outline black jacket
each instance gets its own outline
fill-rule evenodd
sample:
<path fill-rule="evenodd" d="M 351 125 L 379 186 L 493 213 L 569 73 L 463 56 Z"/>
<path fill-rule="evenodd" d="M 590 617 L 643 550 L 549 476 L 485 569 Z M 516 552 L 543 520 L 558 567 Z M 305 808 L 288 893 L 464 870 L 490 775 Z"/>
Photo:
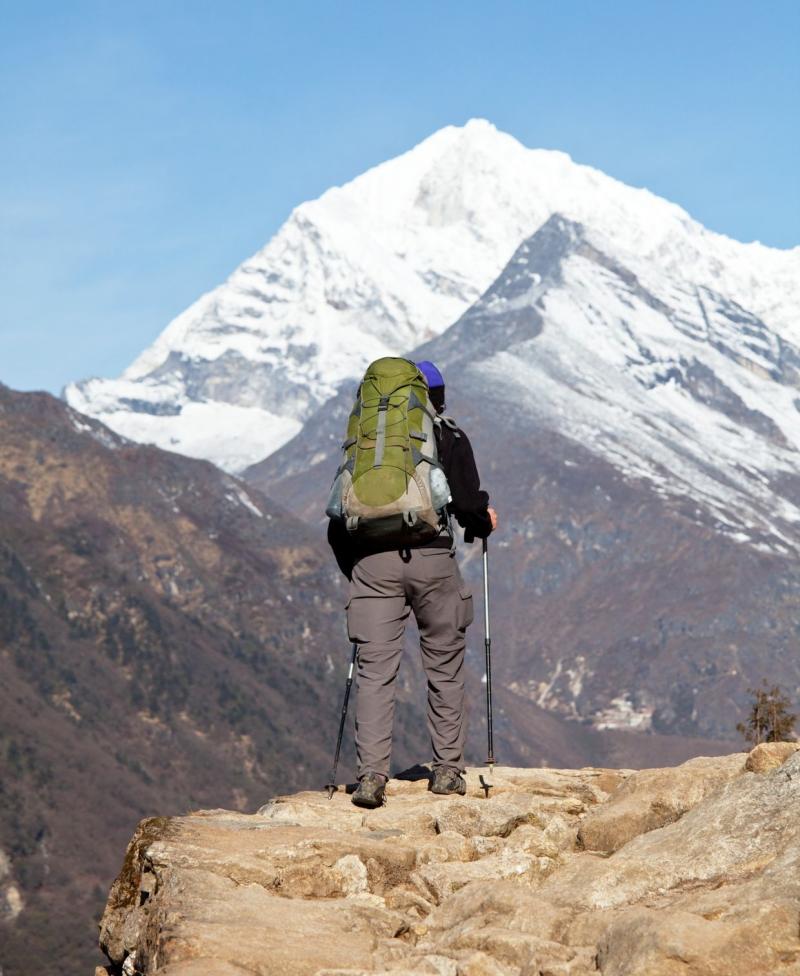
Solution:
<path fill-rule="evenodd" d="M 452 499 L 447 509 L 465 531 L 465 537 L 469 542 L 475 537 L 483 539 L 491 533 L 491 522 L 488 513 L 489 494 L 480 488 L 480 480 L 471 444 L 466 434 L 459 429 L 437 424 L 439 459 L 448 481 Z M 349 579 L 355 562 L 368 551 L 356 544 L 341 521 L 331 520 L 328 527 L 328 541 L 331 546 L 340 569 Z M 421 544 L 425 546 L 450 546 L 450 537 L 445 535 Z"/>

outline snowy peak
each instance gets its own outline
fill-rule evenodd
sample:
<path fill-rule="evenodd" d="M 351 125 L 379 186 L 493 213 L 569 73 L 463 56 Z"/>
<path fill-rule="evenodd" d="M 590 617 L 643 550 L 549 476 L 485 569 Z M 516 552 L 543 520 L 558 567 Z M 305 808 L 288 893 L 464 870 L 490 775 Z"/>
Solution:
<path fill-rule="evenodd" d="M 631 188 L 556 151 L 528 149 L 484 120 L 472 120 L 462 127 L 445 127 L 407 152 L 296 208 L 269 244 L 238 267 L 226 281 L 177 317 L 117 380 L 93 379 L 69 386 L 64 395 L 74 407 L 98 417 L 125 436 L 210 460 L 235 471 L 268 455 L 295 434 L 312 412 L 346 380 L 357 376 L 372 358 L 404 351 L 443 333 L 490 287 L 520 245 L 557 213 L 603 243 L 603 254 L 633 271 L 649 293 L 667 293 L 674 278 L 739 304 L 790 342 L 800 330 L 800 250 L 788 253 L 739 243 L 706 231 L 677 206 L 640 189 Z"/>
<path fill-rule="evenodd" d="M 632 479 L 646 479 L 662 495 L 694 501 L 700 520 L 738 541 L 786 554 L 800 549 L 800 507 L 797 494 L 800 453 L 800 350 L 748 309 L 709 288 L 684 279 L 648 277 L 649 263 L 627 254 L 625 264 L 609 251 L 614 242 L 557 213 L 517 249 L 505 269 L 472 308 L 446 333 L 414 352 L 436 361 L 475 397 L 513 402 L 516 419 L 529 429 L 550 429 L 570 439 Z"/>

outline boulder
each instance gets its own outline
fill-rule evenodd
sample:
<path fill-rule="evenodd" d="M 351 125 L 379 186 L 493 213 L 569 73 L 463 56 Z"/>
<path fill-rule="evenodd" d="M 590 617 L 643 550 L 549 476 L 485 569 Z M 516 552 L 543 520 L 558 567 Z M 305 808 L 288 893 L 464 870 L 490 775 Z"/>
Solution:
<path fill-rule="evenodd" d="M 745 770 L 756 773 L 763 773 L 779 767 L 800 748 L 800 742 L 770 742 L 760 744 L 754 747 L 748 755 L 745 764 Z"/>
<path fill-rule="evenodd" d="M 582 821 L 577 841 L 585 850 L 614 852 L 638 835 L 674 822 L 726 782 L 741 774 L 743 767 L 742 758 L 735 754 L 731 756 L 693 759 L 673 768 L 641 770 L 632 774 L 614 791 L 608 801 L 589 813 Z"/>

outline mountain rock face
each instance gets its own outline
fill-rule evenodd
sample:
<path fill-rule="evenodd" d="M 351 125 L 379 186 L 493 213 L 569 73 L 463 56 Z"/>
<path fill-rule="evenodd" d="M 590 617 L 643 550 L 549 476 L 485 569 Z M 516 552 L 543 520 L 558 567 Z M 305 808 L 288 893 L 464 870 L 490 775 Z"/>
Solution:
<path fill-rule="evenodd" d="M 709 292 L 744 308 L 785 340 L 798 342 L 800 302 L 800 250 L 782 252 L 755 244 L 744 245 L 707 231 L 680 208 L 644 190 L 633 189 L 558 152 L 528 149 L 481 119 L 442 129 L 410 151 L 296 208 L 268 245 L 235 270 L 228 280 L 178 316 L 118 380 L 92 379 L 66 387 L 67 402 L 129 437 L 210 460 L 233 472 L 260 460 L 291 438 L 316 408 L 377 356 L 401 353 L 444 331 L 490 286 L 520 244 L 557 212 L 613 240 L 612 257 L 635 255 L 668 303 L 672 281 L 702 290 L 700 296 L 680 294 L 680 311 L 695 325 Z M 580 304 L 585 296 L 576 291 L 571 300 Z M 630 315 L 634 338 L 639 326 Z"/>
<path fill-rule="evenodd" d="M 474 443 L 483 481 L 501 515 L 501 529 L 491 550 L 499 681 L 537 704 L 600 727 L 634 728 L 686 735 L 731 736 L 746 707 L 747 689 L 767 676 L 800 695 L 800 664 L 795 649 L 800 617 L 800 581 L 795 558 L 800 540 L 800 349 L 758 317 L 707 287 L 660 276 L 650 262 L 631 252 L 621 263 L 618 244 L 556 214 L 520 246 L 486 293 L 449 330 L 409 354 L 438 362 L 447 379 L 451 409 Z M 321 408 L 287 446 L 247 471 L 245 476 L 309 520 L 319 520 L 354 391 L 351 384 Z M 463 571 L 476 583 L 480 571 L 476 551 L 466 547 Z"/>
<path fill-rule="evenodd" d="M 369 813 L 353 807 L 344 791 L 279 797 L 251 816 L 218 810 L 143 821 L 133 837 L 101 922 L 101 943 L 111 962 L 96 974 L 140 973 L 144 976 L 280 976 L 365 976 L 370 973 L 446 976 L 674 976 L 678 973 L 767 976 L 800 972 L 800 821 L 800 752 L 780 742 L 760 749 L 776 759 L 767 773 L 748 771 L 743 754 L 693 760 L 675 769 L 495 769 L 488 799 L 479 785 L 477 769 L 469 770 L 467 797 L 438 797 L 428 792 L 426 769 L 418 768 L 388 782 L 386 806 Z"/>

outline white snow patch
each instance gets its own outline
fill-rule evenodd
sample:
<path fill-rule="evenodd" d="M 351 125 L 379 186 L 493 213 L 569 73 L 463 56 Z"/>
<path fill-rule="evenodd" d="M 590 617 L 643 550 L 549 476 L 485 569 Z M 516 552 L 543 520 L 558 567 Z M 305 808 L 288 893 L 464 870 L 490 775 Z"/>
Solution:
<path fill-rule="evenodd" d="M 652 707 L 642 707 L 637 709 L 625 694 L 611 700 L 609 707 L 595 714 L 593 721 L 594 727 L 598 729 L 634 729 L 638 731 L 646 731 L 651 727 L 653 711 Z"/>
<path fill-rule="evenodd" d="M 117 432 L 135 441 L 151 444 L 192 457 L 208 459 L 224 470 L 235 473 L 260 460 L 279 448 L 299 431 L 301 424 L 295 419 L 283 417 L 255 407 L 241 407 L 219 402 L 186 402 L 179 414 L 166 417 L 120 410 L 102 415 L 103 422 Z"/>
<path fill-rule="evenodd" d="M 230 501 L 237 502 L 254 514 L 263 519 L 264 514 L 252 501 L 246 492 L 238 484 L 233 488 L 233 492 L 227 493 L 225 497 Z"/>

